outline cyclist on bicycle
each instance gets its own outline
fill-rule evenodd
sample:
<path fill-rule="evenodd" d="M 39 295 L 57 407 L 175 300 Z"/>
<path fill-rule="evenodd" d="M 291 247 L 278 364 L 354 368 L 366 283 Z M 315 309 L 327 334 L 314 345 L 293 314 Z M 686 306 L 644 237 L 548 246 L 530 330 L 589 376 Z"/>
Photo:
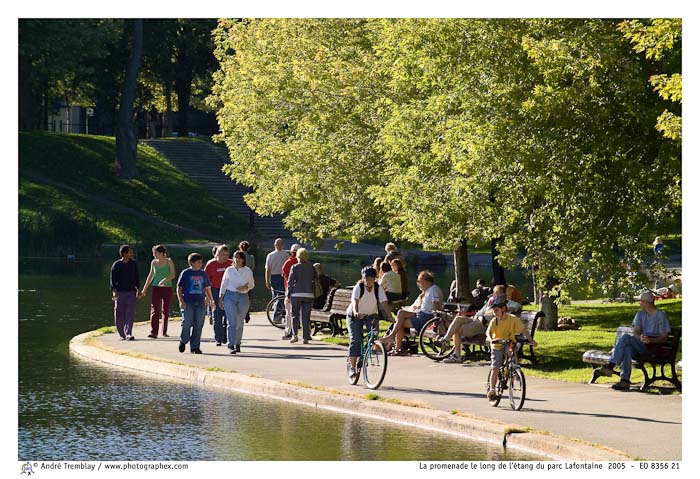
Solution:
<path fill-rule="evenodd" d="M 368 333 L 373 326 L 373 323 L 379 319 L 379 307 L 383 310 L 386 318 L 391 318 L 391 314 L 384 289 L 376 283 L 377 271 L 372 267 L 366 267 L 361 270 L 362 278 L 353 288 L 351 303 L 348 308 L 346 321 L 348 329 L 350 342 L 348 351 L 347 368 L 348 376 L 352 377 L 358 374 L 357 369 L 357 361 L 360 355 L 364 324 Z"/>
<path fill-rule="evenodd" d="M 493 373 L 491 376 L 491 383 L 487 395 L 489 400 L 493 400 L 497 397 L 497 393 L 495 389 L 498 378 L 498 372 L 503 364 L 505 351 L 502 343 L 494 342 L 498 340 L 506 340 L 515 341 L 518 334 L 522 334 L 532 346 L 538 345 L 532 338 L 518 317 L 507 312 L 507 304 L 505 298 L 501 298 L 495 302 L 491 307 L 494 314 L 494 318 L 490 322 L 486 332 L 487 339 L 491 342 L 491 365 Z"/>

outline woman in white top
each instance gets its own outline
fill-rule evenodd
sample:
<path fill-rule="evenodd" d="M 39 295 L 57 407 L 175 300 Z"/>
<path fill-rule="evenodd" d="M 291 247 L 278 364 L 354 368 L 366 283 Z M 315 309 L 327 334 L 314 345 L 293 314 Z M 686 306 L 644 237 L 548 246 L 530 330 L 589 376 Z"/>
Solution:
<path fill-rule="evenodd" d="M 350 379 L 357 374 L 357 361 L 360 355 L 363 332 L 363 325 L 368 332 L 372 327 L 379 328 L 374 323 L 379 321 L 379 307 L 383 309 L 386 318 L 391 318 L 391 313 L 389 309 L 386 295 L 382 287 L 377 284 L 376 280 L 377 272 L 373 267 L 365 267 L 362 271 L 362 278 L 353 289 L 351 302 L 346 312 L 346 322 L 349 334 L 349 344 L 347 364 L 347 371 Z"/>
<path fill-rule="evenodd" d="M 233 256 L 234 264 L 225 270 L 222 281 L 219 296 L 219 306 L 224 309 L 228 323 L 228 329 L 227 333 L 228 341 L 228 347 L 231 354 L 235 354 L 241 351 L 240 347 L 245 317 L 249 309 L 250 303 L 248 292 L 255 287 L 252 271 L 245 264 L 245 254 L 238 250 Z"/>

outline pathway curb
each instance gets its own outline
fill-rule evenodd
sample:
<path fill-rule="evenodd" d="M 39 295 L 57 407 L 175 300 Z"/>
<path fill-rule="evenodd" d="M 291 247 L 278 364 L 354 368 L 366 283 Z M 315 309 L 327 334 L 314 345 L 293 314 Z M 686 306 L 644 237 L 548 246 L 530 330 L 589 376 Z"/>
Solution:
<path fill-rule="evenodd" d="M 317 389 L 287 383 L 233 372 L 216 371 L 160 360 L 156 358 L 135 357 L 126 351 L 109 350 L 85 343 L 90 338 L 102 345 L 94 331 L 80 334 L 71 339 L 69 347 L 71 352 L 83 358 L 124 368 L 151 376 L 164 376 L 237 392 L 271 398 L 333 411 L 397 423 L 512 447 L 556 460 L 577 461 L 630 461 L 630 457 L 622 452 L 596 446 L 585 442 L 556 435 L 527 432 L 515 432 L 524 428 L 498 421 L 467 417 L 433 409 L 396 404 Z"/>

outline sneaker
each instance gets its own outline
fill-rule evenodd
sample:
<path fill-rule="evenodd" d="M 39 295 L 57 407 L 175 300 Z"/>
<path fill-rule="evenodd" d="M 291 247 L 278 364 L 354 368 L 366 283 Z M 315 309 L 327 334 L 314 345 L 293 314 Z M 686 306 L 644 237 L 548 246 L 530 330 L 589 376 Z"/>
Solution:
<path fill-rule="evenodd" d="M 170 337 L 168 334 L 164 333 L 161 335 L 164 337 Z"/>
<path fill-rule="evenodd" d="M 309 344 L 309 340 L 307 339 L 303 339 L 302 343 L 305 344 Z"/>
<path fill-rule="evenodd" d="M 122 336 L 121 338 L 120 336 L 120 340 L 123 341 L 127 339 L 127 338 Z"/>
<path fill-rule="evenodd" d="M 181 342 L 180 341 L 178 349 L 180 353 L 184 352 L 185 348 L 185 344 Z"/>
<path fill-rule="evenodd" d="M 348 377 L 352 379 L 355 374 L 356 374 L 356 370 L 348 360 L 347 365 L 347 371 Z"/>
<path fill-rule="evenodd" d="M 619 382 L 612 385 L 612 389 L 617 390 L 629 390 L 631 384 L 629 380 L 627 380 L 621 379 Z"/>
<path fill-rule="evenodd" d="M 149 338 L 156 339 L 157 337 L 157 335 L 151 334 L 148 335 Z"/>
<path fill-rule="evenodd" d="M 497 391 L 496 393 L 495 389 L 489 389 L 487 396 L 489 401 L 495 400 L 497 397 Z"/>
<path fill-rule="evenodd" d="M 216 342 L 216 346 L 220 346 L 223 344 L 220 342 Z"/>
<path fill-rule="evenodd" d="M 611 377 L 613 374 L 613 370 L 606 365 L 600 367 L 596 369 L 597 374 L 602 376 Z"/>
<path fill-rule="evenodd" d="M 127 340 L 130 341 L 134 341 L 135 339 L 135 338 L 132 334 L 131 336 L 127 336 Z"/>
<path fill-rule="evenodd" d="M 284 334 L 286 335 L 283 335 L 281 339 L 284 340 L 288 340 L 292 338 L 294 336 L 290 335 Z"/>
<path fill-rule="evenodd" d="M 229 353 L 232 354 L 236 354 L 236 349 L 234 348 L 229 348 Z"/>
<path fill-rule="evenodd" d="M 462 359 L 454 354 L 452 354 L 442 361 L 445 363 L 451 364 L 458 363 L 462 363 Z"/>
<path fill-rule="evenodd" d="M 290 340 L 289 342 L 291 343 L 295 343 L 298 342 L 298 338 L 297 336 L 293 336 Z"/>
<path fill-rule="evenodd" d="M 240 353 L 241 352 L 241 348 L 240 345 L 236 345 L 235 348 L 236 353 Z"/>
<path fill-rule="evenodd" d="M 202 354 L 202 351 L 199 349 L 195 349 L 191 351 L 191 353 L 196 354 Z"/>

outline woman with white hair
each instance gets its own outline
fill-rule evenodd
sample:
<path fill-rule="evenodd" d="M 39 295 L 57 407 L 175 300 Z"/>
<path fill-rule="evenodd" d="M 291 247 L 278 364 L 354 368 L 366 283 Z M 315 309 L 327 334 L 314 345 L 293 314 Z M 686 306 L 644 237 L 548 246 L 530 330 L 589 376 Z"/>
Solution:
<path fill-rule="evenodd" d="M 294 343 L 298 342 L 298 333 L 300 321 L 303 335 L 303 344 L 307 344 L 311 340 L 310 325 L 310 318 L 312 306 L 314 298 L 314 290 L 313 281 L 316 273 L 314 267 L 309 261 L 309 256 L 306 248 L 299 248 L 296 252 L 296 257 L 298 262 L 291 267 L 290 273 L 287 284 L 287 299 L 291 300 L 292 312 L 292 337 L 289 343 Z"/>

